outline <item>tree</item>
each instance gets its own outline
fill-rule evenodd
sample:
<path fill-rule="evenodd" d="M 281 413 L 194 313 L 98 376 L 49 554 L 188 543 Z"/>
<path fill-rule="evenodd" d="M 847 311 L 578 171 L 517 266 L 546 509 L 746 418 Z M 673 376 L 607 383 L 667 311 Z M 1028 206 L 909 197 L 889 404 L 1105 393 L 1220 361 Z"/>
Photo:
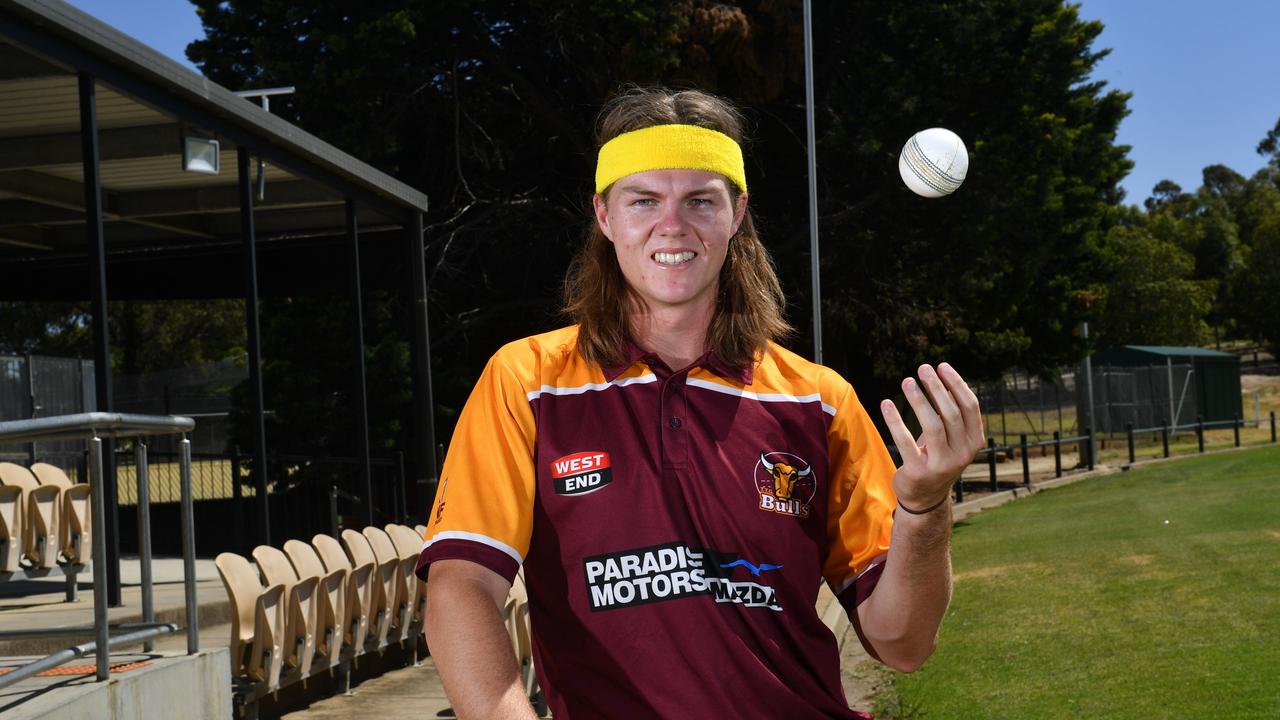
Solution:
<path fill-rule="evenodd" d="M 751 0 L 730 5 L 701 0 L 531 0 L 450 0 L 430 3 L 395 0 L 368 3 L 195 0 L 207 37 L 189 46 L 188 55 L 214 80 L 231 87 L 295 85 L 299 92 L 278 110 L 289 119 L 426 192 L 433 201 L 427 224 L 435 386 L 443 415 L 457 410 L 488 355 L 505 341 L 565 322 L 556 312 L 563 271 L 585 228 L 594 158 L 590 121 L 602 101 L 624 82 L 690 84 L 731 97 L 746 107 L 755 130 L 748 152 L 753 204 L 790 293 L 792 322 L 807 329 L 809 305 L 800 2 Z M 1087 312 L 1094 283 L 1085 274 L 1122 195 L 1116 184 L 1130 166 L 1114 137 L 1128 98 L 1089 77 L 1104 52 L 1092 47 L 1102 28 L 1056 0 L 963 0 L 945 5 L 864 1 L 818 4 L 814 20 L 827 360 L 871 398 L 896 392 L 896 381 L 919 361 L 951 358 L 972 377 L 991 376 L 1016 362 L 1038 370 L 1077 357 L 1083 349 L 1069 331 Z M 896 152 L 913 131 L 947 124 L 969 141 L 974 168 L 965 188 L 947 200 L 927 202 L 907 193 L 896 176 Z M 793 344 L 807 353 L 803 334 Z"/>
<path fill-rule="evenodd" d="M 1159 239 L 1148 228 L 1140 226 L 1115 226 L 1108 232 L 1103 249 L 1100 275 L 1105 279 L 1105 298 L 1100 308 L 1097 334 L 1100 345 L 1138 344 L 1143 345 L 1200 345 L 1209 337 L 1209 328 L 1205 320 L 1212 302 L 1215 282 L 1194 279 L 1195 258 L 1175 243 Z"/>

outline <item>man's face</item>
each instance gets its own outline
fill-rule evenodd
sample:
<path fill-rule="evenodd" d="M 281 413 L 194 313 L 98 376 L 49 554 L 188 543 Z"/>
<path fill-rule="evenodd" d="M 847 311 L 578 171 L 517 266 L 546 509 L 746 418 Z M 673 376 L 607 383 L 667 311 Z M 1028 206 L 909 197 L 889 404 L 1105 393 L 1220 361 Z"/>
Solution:
<path fill-rule="evenodd" d="M 594 202 L 596 219 L 605 236 L 613 243 L 621 270 L 630 288 L 645 300 L 651 310 L 679 307 L 706 309 L 714 307 L 720 271 L 725 261 L 729 240 L 741 224 L 747 205 L 746 194 L 740 195 L 736 204 L 731 197 L 728 181 L 721 175 L 706 171 L 677 169 L 647 171 L 623 177 L 613 185 L 606 200 L 596 195 Z"/>

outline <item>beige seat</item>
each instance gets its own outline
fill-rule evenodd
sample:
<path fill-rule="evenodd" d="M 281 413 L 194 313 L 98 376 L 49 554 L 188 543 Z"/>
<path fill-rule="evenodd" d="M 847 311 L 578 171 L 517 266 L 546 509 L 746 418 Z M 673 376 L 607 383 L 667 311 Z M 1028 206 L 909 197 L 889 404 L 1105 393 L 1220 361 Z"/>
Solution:
<path fill-rule="evenodd" d="M 31 466 L 31 471 L 42 486 L 52 486 L 60 488 L 62 499 L 60 511 L 59 542 L 63 559 L 74 564 L 85 564 L 91 559 L 90 504 L 91 491 L 89 484 L 74 484 L 62 469 L 46 463 L 36 463 Z"/>
<path fill-rule="evenodd" d="M 0 572 L 5 573 L 16 572 L 21 569 L 21 560 L 24 550 L 22 518 L 22 507 L 23 489 L 15 486 L 0 486 Z"/>
<path fill-rule="evenodd" d="M 278 549 L 267 545 L 259 545 L 253 549 L 253 556 L 267 585 L 279 584 L 285 586 L 285 604 L 286 622 L 284 632 L 285 663 L 303 677 L 309 673 L 316 645 L 317 608 L 316 593 L 318 578 L 312 577 L 300 579 L 286 555 Z"/>
<path fill-rule="evenodd" d="M 389 606 L 392 612 L 393 641 L 403 640 L 410 635 L 413 618 L 413 603 L 416 592 L 416 578 L 413 574 L 412 564 L 402 557 L 391 538 L 385 530 L 375 527 L 365 527 L 362 532 L 369 544 L 380 567 L 389 564 L 394 568 L 388 588 Z M 404 568 L 409 563 L 408 571 Z"/>
<path fill-rule="evenodd" d="M 355 655 L 363 652 L 367 641 L 371 618 L 369 602 L 374 568 L 373 561 L 354 566 L 346 552 L 335 538 L 321 533 L 313 537 L 312 544 L 327 572 L 343 570 L 348 572 L 344 599 L 344 613 L 347 619 L 344 625 L 344 640 Z"/>
<path fill-rule="evenodd" d="M 422 550 L 423 538 L 418 532 L 404 525 L 388 524 L 385 529 L 402 561 L 402 569 L 406 576 L 406 583 L 409 587 L 412 607 L 412 621 L 418 628 L 422 626 L 425 612 L 427 584 L 418 580 L 415 573 L 417 562 Z"/>
<path fill-rule="evenodd" d="M 61 489 L 53 486 L 41 486 L 28 469 L 14 463 L 2 462 L 0 466 L 0 485 L 21 488 L 22 496 L 19 501 L 21 516 L 23 555 L 35 568 L 52 568 L 56 566 L 59 555 L 59 538 L 58 534 L 61 498 Z"/>
<path fill-rule="evenodd" d="M 361 533 L 351 529 L 345 529 L 341 536 L 343 545 L 353 564 L 358 566 L 371 564 L 374 568 L 366 595 L 370 631 L 366 641 L 381 649 L 387 642 L 392 621 L 393 603 L 395 599 L 395 580 L 398 570 L 398 560 L 394 557 L 380 563 L 374 554 L 367 538 Z"/>
<path fill-rule="evenodd" d="M 315 627 L 316 654 L 313 658 L 313 665 L 335 665 L 339 663 L 343 645 L 344 631 L 350 620 L 346 606 L 345 599 L 348 569 L 342 567 L 328 572 L 313 546 L 292 538 L 285 543 L 284 552 L 299 578 L 313 578 L 317 581 Z"/>
<path fill-rule="evenodd" d="M 523 578 L 522 567 L 513 580 L 504 612 L 504 618 L 525 687 L 526 695 L 532 697 L 537 687 L 536 674 L 533 661 L 531 642 L 531 631 L 527 593 Z"/>
<path fill-rule="evenodd" d="M 425 525 L 417 525 L 413 527 L 417 533 L 418 533 L 419 537 L 425 539 L 427 529 Z"/>
<path fill-rule="evenodd" d="M 230 651 L 233 675 L 263 682 L 271 689 L 278 688 L 283 664 L 282 640 L 285 624 L 284 605 L 285 589 L 283 583 L 266 588 L 262 586 L 258 572 L 246 558 L 234 553 L 221 553 L 215 559 L 215 564 L 233 607 Z"/>

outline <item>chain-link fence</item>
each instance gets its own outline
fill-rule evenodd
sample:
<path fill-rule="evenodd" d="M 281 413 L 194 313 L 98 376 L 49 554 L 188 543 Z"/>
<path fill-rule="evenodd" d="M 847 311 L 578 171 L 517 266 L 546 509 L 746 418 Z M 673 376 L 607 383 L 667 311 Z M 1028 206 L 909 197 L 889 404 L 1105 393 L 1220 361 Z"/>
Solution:
<path fill-rule="evenodd" d="M 1093 368 L 1092 394 L 1095 432 L 1102 434 L 1123 434 L 1130 423 L 1133 428 L 1154 428 L 1163 426 L 1182 427 L 1192 425 L 1201 414 L 1199 406 L 1193 366 L 1188 364 L 1167 364 L 1163 365 L 1116 367 L 1104 366 Z M 1088 401 L 1082 388 L 1079 400 L 1083 407 Z"/>
<path fill-rule="evenodd" d="M 1018 442 L 1020 435 L 1025 433 L 1033 442 L 1051 439 L 1056 430 L 1063 436 L 1073 435 L 1079 432 L 1075 402 L 1076 373 L 1071 370 L 1056 371 L 1046 377 L 1035 375 L 1016 369 L 1004 375 L 999 381 L 978 384 L 975 389 L 982 407 L 986 434 L 1003 446 Z"/>

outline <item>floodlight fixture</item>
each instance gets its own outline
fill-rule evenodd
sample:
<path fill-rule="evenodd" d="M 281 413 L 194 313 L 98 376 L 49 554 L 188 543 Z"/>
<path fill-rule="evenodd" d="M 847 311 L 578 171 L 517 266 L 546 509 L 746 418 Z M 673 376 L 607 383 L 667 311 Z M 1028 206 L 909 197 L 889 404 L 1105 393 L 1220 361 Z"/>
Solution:
<path fill-rule="evenodd" d="M 186 171 L 205 174 L 219 174 L 219 142 L 214 139 L 184 136 L 183 159 L 183 169 Z"/>

